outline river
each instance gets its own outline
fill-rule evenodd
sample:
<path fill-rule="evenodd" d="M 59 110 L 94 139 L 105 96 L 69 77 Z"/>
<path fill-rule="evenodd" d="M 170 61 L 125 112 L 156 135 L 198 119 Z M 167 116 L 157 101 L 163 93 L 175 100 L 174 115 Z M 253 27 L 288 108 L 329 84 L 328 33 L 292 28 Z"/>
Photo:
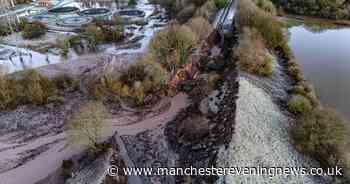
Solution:
<path fill-rule="evenodd" d="M 349 119 L 350 119 L 350 100 L 348 96 L 350 93 L 350 28 L 333 26 L 322 23 L 297 22 L 293 21 L 289 28 L 290 37 L 289 44 L 295 56 L 297 61 L 301 66 L 307 80 L 310 80 L 313 84 L 317 95 L 324 105 L 334 108 L 339 112 Z"/>

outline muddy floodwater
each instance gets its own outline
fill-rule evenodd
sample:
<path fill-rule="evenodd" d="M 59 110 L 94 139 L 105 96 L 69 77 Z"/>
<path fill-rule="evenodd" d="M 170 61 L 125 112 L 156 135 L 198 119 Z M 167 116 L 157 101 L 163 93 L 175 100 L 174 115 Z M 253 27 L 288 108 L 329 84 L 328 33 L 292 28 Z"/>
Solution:
<path fill-rule="evenodd" d="M 75 59 L 84 54 L 95 54 L 106 55 L 116 57 L 121 54 L 135 54 L 145 52 L 149 44 L 155 33 L 166 26 L 168 20 L 164 9 L 156 5 L 148 3 L 148 0 L 138 0 L 136 6 L 127 6 L 128 0 L 61 0 L 56 3 L 53 9 L 47 9 L 35 4 L 29 5 L 24 8 L 20 8 L 16 11 L 5 13 L 0 13 L 0 20 L 13 20 L 8 17 L 25 18 L 29 20 L 38 20 L 46 24 L 49 30 L 47 34 L 39 39 L 29 40 L 24 40 L 20 33 L 14 33 L 6 37 L 0 38 L 0 69 L 7 73 L 54 64 Z M 81 53 L 77 53 L 74 49 L 70 49 L 69 53 L 65 56 L 60 55 L 61 51 L 55 44 L 59 40 L 63 40 L 71 35 L 76 34 L 76 29 L 91 22 L 94 19 L 98 19 L 113 20 L 116 17 L 136 22 L 128 25 L 124 25 L 124 29 L 125 34 L 129 35 L 123 42 L 117 43 L 99 44 L 97 53 L 91 53 L 85 50 Z M 83 12 L 93 11 L 89 8 L 106 11 L 105 13 L 83 14 Z M 38 10 L 34 12 L 28 10 Z M 119 13 L 123 11 L 123 16 Z M 136 23 L 141 21 L 141 25 Z M 45 46 L 47 49 L 40 48 Z M 49 50 L 44 52 L 41 50 Z M 140 14 L 135 15 L 135 12 Z"/>
<path fill-rule="evenodd" d="M 330 107 L 334 108 L 350 120 L 350 100 L 349 96 L 350 92 L 350 27 L 344 27 L 330 26 L 326 24 L 301 22 L 295 23 L 289 27 L 290 37 L 289 44 L 293 51 L 296 59 L 301 66 L 306 78 L 312 82 L 315 88 L 316 92 L 322 103 Z"/>

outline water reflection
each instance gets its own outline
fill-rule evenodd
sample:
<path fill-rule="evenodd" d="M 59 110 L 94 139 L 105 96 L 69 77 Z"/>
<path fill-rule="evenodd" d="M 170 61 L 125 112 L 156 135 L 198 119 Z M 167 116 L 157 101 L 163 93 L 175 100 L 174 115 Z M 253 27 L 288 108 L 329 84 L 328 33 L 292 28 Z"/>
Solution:
<path fill-rule="evenodd" d="M 322 26 L 319 24 L 308 26 L 311 24 L 301 24 L 292 26 L 289 28 L 290 36 L 289 44 L 293 51 L 297 60 L 301 65 L 307 79 L 312 81 L 316 89 L 317 94 L 322 102 L 325 104 L 335 108 L 350 119 L 350 100 L 348 96 L 350 93 L 350 28 Z"/>

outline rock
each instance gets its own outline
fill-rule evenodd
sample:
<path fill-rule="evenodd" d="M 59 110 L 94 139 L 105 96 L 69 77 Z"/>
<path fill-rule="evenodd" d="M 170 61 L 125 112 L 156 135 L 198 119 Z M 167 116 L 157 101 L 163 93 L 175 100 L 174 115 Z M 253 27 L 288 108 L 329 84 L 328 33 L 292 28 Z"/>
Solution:
<path fill-rule="evenodd" d="M 204 98 L 201 102 L 200 105 L 199 110 L 200 108 L 201 113 L 205 115 L 206 114 L 208 114 L 209 108 L 209 99 L 208 98 Z"/>

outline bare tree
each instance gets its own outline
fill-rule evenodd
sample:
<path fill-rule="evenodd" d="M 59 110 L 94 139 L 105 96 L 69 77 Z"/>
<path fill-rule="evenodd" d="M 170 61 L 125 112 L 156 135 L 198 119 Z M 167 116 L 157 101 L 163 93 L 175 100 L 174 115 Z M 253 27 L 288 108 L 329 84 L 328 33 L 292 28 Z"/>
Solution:
<path fill-rule="evenodd" d="M 96 101 L 92 101 L 84 105 L 80 110 L 80 111 L 73 115 L 73 117 L 69 120 L 67 124 L 68 136 L 70 143 L 83 145 L 88 147 L 91 151 L 95 153 L 99 151 L 99 142 L 101 138 L 102 131 L 105 124 L 105 120 L 108 114 L 106 109 L 102 103 Z"/>

